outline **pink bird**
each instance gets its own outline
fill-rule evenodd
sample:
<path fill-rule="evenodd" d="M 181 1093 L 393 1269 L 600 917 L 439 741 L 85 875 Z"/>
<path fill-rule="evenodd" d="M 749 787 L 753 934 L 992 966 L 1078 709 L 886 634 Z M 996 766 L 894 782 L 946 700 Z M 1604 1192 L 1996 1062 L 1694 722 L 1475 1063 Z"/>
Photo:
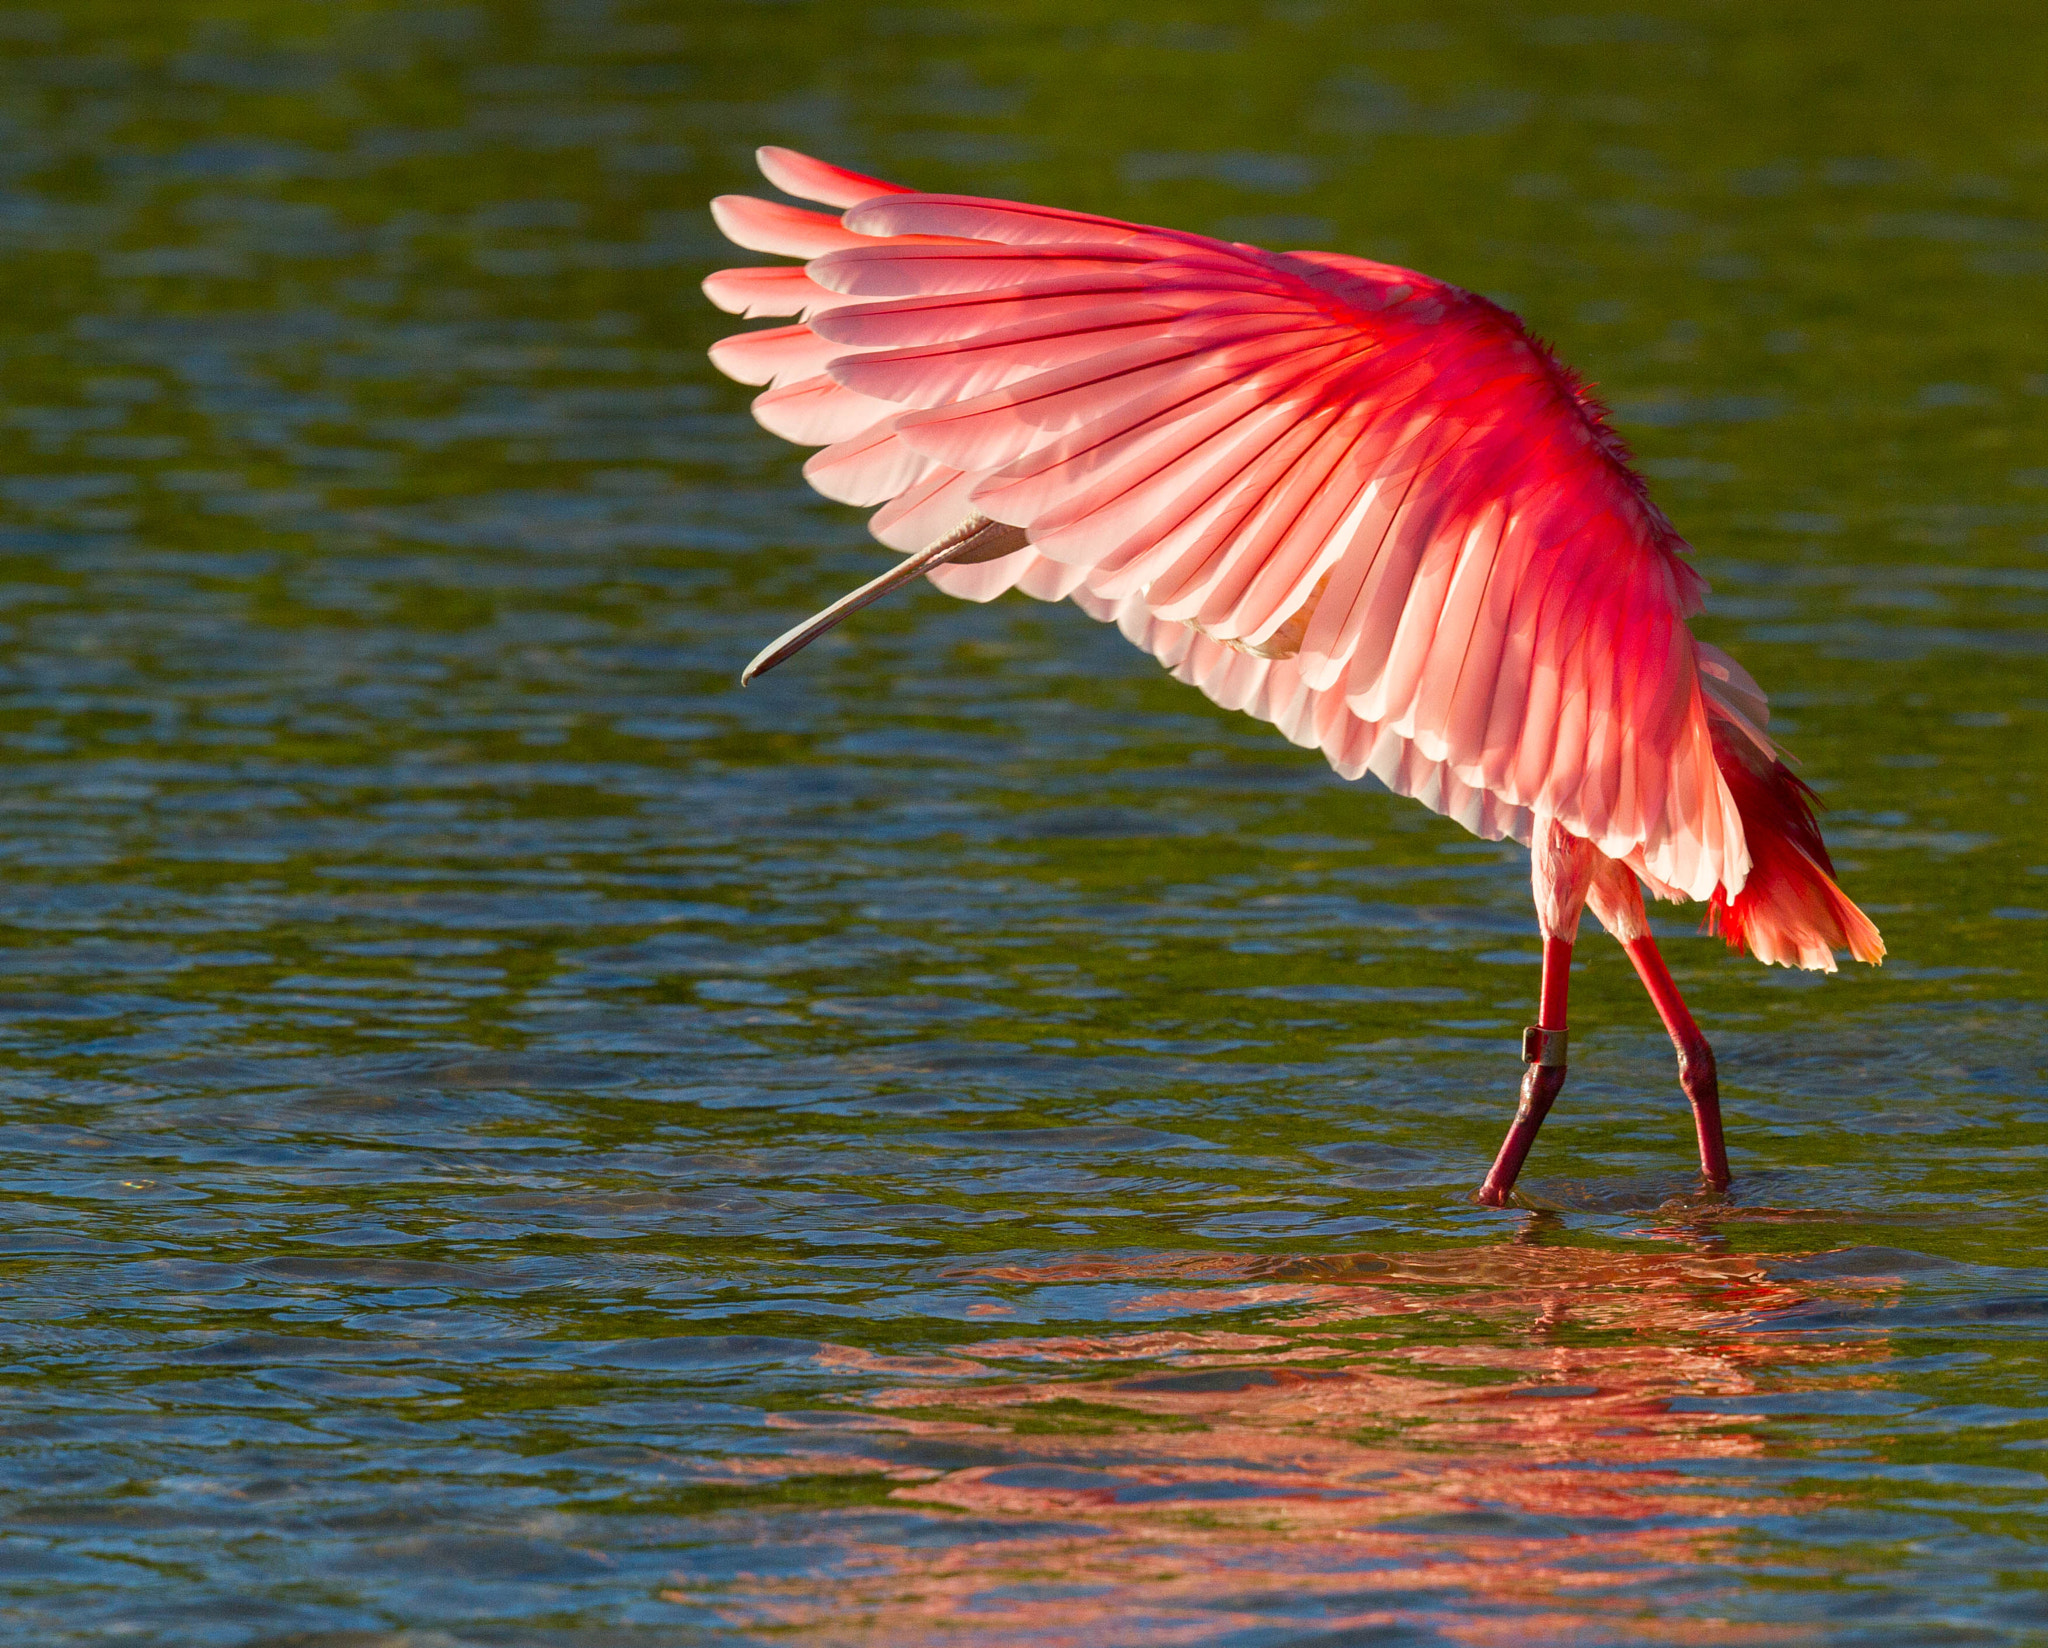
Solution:
<path fill-rule="evenodd" d="M 1073 600 L 1220 704 L 1266 720 L 1350 779 L 1367 772 L 1483 838 L 1527 843 L 1544 961 L 1537 1023 L 1524 1032 L 1520 1106 L 1478 1199 L 1504 1205 L 1566 1074 L 1568 968 L 1584 907 L 1623 945 L 1674 1043 L 1707 1185 L 1730 1185 L 1714 1058 L 1651 936 L 1640 892 L 1707 902 L 1706 926 L 1765 962 L 1834 971 L 1836 949 L 1875 964 L 1885 952 L 1877 929 L 1837 886 L 1807 788 L 1771 743 L 1765 695 L 1732 657 L 1689 633 L 1707 587 L 1586 388 L 1508 311 L 1478 295 L 1388 263 L 1311 250 L 1283 253 L 1053 208 L 909 190 L 777 148 L 761 149 L 760 169 L 784 193 L 841 209 L 836 216 L 735 195 L 713 202 L 717 224 L 739 246 L 807 261 L 713 273 L 705 292 L 726 312 L 799 320 L 722 339 L 710 353 L 723 373 L 768 388 L 752 405 L 764 428 L 817 451 L 804 473 L 824 496 L 877 509 L 870 530 L 905 560 L 775 641 L 746 668 L 745 681 L 783 661 L 849 614 L 921 574 L 954 597 L 984 602 L 1014 588 L 1041 600 Z"/>

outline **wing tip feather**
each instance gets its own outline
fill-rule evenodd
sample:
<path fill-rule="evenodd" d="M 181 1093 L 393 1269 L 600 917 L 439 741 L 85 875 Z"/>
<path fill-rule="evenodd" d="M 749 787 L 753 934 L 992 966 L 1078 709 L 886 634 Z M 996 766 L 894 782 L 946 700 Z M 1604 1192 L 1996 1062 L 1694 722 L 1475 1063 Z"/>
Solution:
<path fill-rule="evenodd" d="M 788 195 L 844 209 L 879 196 L 912 192 L 909 188 L 842 168 L 780 145 L 762 145 L 755 150 L 756 165 L 767 182 Z"/>

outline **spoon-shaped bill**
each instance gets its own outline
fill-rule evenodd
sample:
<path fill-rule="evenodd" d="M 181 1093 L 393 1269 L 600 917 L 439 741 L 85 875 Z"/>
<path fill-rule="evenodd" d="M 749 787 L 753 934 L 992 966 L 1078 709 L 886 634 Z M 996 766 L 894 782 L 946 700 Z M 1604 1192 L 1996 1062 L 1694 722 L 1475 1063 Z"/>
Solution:
<path fill-rule="evenodd" d="M 941 541 L 911 555 L 886 572 L 855 589 L 773 641 L 748 664 L 740 676 L 743 686 L 788 659 L 852 614 L 935 567 L 947 563 L 970 564 L 1001 558 L 1027 546 L 1025 530 L 976 515 Z"/>

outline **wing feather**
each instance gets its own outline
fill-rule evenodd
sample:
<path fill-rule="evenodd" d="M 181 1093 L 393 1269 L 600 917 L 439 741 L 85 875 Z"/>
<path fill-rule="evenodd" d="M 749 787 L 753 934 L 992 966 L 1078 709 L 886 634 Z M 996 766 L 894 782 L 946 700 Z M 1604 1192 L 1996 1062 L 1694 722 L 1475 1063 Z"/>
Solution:
<path fill-rule="evenodd" d="M 902 427 L 911 442 L 937 459 L 962 468 L 993 471 L 1109 411 L 1136 401 L 1149 390 L 1185 397 L 1189 382 L 1226 378 L 1227 370 L 1205 362 L 1201 346 L 1168 336 L 1115 346 L 1081 363 L 1037 374 L 1023 382 L 941 408 L 904 413 Z"/>
<path fill-rule="evenodd" d="M 847 230 L 839 217 L 745 196 L 730 195 L 715 198 L 709 205 L 715 224 L 728 239 L 745 249 L 808 259 L 828 252 L 873 244 L 872 240 Z"/>
<path fill-rule="evenodd" d="M 1148 261 L 1191 249 L 1200 251 L 1212 244 L 1205 237 L 1129 224 L 1115 219 L 1058 209 L 976 197 L 915 194 L 867 202 L 846 214 L 847 228 L 872 237 L 947 236 L 1012 245 L 1063 246 L 1109 243 L 1125 245 L 1141 252 Z"/>
<path fill-rule="evenodd" d="M 859 394 L 822 374 L 769 390 L 754 399 L 752 408 L 757 421 L 772 433 L 799 445 L 826 446 L 865 434 L 883 420 L 894 420 L 900 415 L 894 405 Z"/>
<path fill-rule="evenodd" d="M 870 520 L 870 532 L 881 542 L 908 555 L 942 539 L 976 511 L 972 494 L 978 477 L 972 473 L 925 461 L 931 465 L 924 477 L 879 510 Z"/>
<path fill-rule="evenodd" d="M 899 245 L 890 243 L 839 250 L 815 258 L 804 267 L 816 284 L 848 297 L 879 298 L 1015 290 L 1043 269 L 1043 259 L 1031 252 L 993 245 Z M 1143 252 L 1115 245 L 1095 245 L 1061 255 L 1062 273 L 1105 276 L 1144 264 Z"/>
<path fill-rule="evenodd" d="M 778 385 L 823 374 L 834 359 L 844 353 L 842 347 L 818 336 L 809 326 L 795 325 L 736 334 L 715 342 L 708 352 L 714 365 L 727 376 L 741 383 Z"/>
<path fill-rule="evenodd" d="M 1229 477 L 1234 506 L 1210 526 L 1192 546 L 1159 570 L 1150 583 L 1146 598 L 1161 617 L 1199 621 L 1218 590 L 1240 564 L 1262 560 L 1271 551 L 1276 525 L 1281 533 L 1297 518 L 1289 504 L 1305 501 L 1301 461 L 1329 441 L 1330 416 L 1313 419 L 1290 419 L 1276 437 L 1268 438 L 1262 427 L 1246 445 L 1245 463 Z M 1226 615 L 1234 600 L 1218 616 Z"/>
<path fill-rule="evenodd" d="M 837 207 L 851 207 L 878 196 L 911 193 L 907 188 L 840 168 L 783 147 L 766 145 L 756 150 L 756 160 L 765 178 L 774 186 L 793 196 Z"/>
<path fill-rule="evenodd" d="M 798 315 L 827 293 L 800 267 L 763 267 L 717 271 L 704 279 L 703 290 L 712 303 L 726 312 L 749 318 Z"/>
<path fill-rule="evenodd" d="M 1081 429 L 1036 447 L 990 474 L 982 492 L 989 506 L 1031 528 L 1038 539 L 1047 542 L 1131 497 L 1166 465 L 1197 449 L 1260 408 L 1260 386 L 1226 373 L 1188 374 L 1096 414 Z M 1097 520 L 1097 531 L 1113 531 L 1108 518 Z"/>
<path fill-rule="evenodd" d="M 1144 278 L 1141 266 L 1133 265 L 1106 272 L 1042 274 L 1021 287 L 952 292 L 867 303 L 851 303 L 822 317 L 814 328 L 820 337 L 850 346 L 869 348 L 906 348 L 980 337 L 987 332 L 1037 318 L 1102 310 L 1106 305 L 1135 302 L 1162 309 L 1172 306 L 1175 294 L 1157 292 Z"/>
<path fill-rule="evenodd" d="M 1167 335 L 1172 317 L 1139 309 L 1107 323 L 1097 316 L 1046 316 L 980 335 L 972 340 L 851 354 L 827 344 L 840 356 L 831 373 L 840 383 L 869 395 L 919 409 L 933 409 L 1007 387 L 1037 373 L 1094 359 L 1112 342 L 1139 343 Z"/>
<path fill-rule="evenodd" d="M 901 439 L 895 428 L 895 418 L 887 417 L 850 437 L 826 446 L 805 462 L 803 472 L 809 484 L 829 499 L 855 505 L 887 504 L 905 494 L 936 467 L 933 461 Z M 932 537 L 942 536 L 947 527 L 939 527 Z M 957 514 L 948 525 L 958 524 Z"/>

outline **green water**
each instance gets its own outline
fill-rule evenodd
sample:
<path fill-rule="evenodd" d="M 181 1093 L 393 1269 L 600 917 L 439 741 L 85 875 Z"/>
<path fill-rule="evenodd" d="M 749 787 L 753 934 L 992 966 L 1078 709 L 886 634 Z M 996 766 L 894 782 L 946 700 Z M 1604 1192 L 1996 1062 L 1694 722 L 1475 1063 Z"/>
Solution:
<path fill-rule="evenodd" d="M 2048 696 L 2048 13 L 2021 3 L 1786 8 L 1701 1 L 1567 15 L 1485 5 L 581 4 L 62 0 L 0 13 L 0 744 L 0 1168 L 6 1180 L 0 1631 L 8 1641 L 327 1648 L 736 1643 L 1405 1648 L 1424 1645 L 2048 1643 L 2047 854 L 2038 827 Z M 1403 261 L 1509 301 L 1599 386 L 1716 589 L 1703 629 L 1762 679 L 1891 961 L 1826 980 L 1762 969 L 1667 921 L 1666 952 L 1721 1057 L 1737 1192 L 1699 1197 L 1668 1046 L 1614 946 L 1581 945 L 1571 1079 L 1512 1210 L 1469 1200 L 1509 1114 L 1537 972 L 1525 863 L 1218 710 L 1072 609 L 915 594 L 872 612 L 744 695 L 734 676 L 761 641 L 881 565 L 855 513 L 819 501 L 701 353 L 729 325 L 695 290 L 723 259 L 701 202 L 749 183 L 761 141 L 916 182 Z"/>

